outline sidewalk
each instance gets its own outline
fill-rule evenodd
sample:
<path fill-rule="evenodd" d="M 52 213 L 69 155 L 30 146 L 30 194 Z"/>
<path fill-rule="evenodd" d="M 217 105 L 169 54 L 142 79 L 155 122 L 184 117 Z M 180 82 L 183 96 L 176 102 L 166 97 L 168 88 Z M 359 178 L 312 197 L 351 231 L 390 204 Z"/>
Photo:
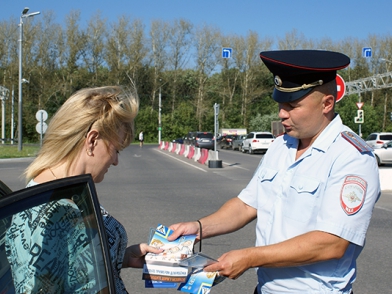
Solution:
<path fill-rule="evenodd" d="M 381 190 L 384 191 L 391 190 L 392 192 L 392 168 L 382 168 L 384 169 L 379 169 L 379 173 L 381 186 Z"/>

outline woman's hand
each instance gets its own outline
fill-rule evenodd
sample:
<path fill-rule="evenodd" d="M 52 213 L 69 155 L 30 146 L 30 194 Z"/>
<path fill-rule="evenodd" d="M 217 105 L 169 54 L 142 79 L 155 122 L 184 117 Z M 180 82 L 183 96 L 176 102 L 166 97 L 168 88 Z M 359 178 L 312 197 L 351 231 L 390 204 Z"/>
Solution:
<path fill-rule="evenodd" d="M 158 249 L 149 245 L 145 243 L 140 243 L 142 244 L 137 244 L 127 247 L 124 257 L 122 268 L 130 267 L 137 268 L 142 268 L 145 262 L 145 255 L 150 252 L 153 253 L 158 254 L 164 251 L 162 249 Z"/>

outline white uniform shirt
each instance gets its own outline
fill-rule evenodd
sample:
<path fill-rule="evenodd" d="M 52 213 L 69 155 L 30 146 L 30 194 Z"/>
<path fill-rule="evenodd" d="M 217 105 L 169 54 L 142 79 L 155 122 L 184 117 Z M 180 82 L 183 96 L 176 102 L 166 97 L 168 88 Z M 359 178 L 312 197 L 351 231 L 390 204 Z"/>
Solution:
<path fill-rule="evenodd" d="M 260 246 L 278 243 L 310 231 L 324 231 L 341 237 L 351 242 L 344 256 L 340 259 L 335 259 L 304 266 L 281 268 L 258 268 L 258 293 L 349 293 L 356 276 L 356 259 L 362 249 L 374 205 L 380 194 L 380 187 L 377 162 L 371 152 L 361 152 L 351 143 L 341 136 L 342 131 L 352 131 L 342 124 L 339 114 L 334 119 L 320 135 L 309 149 L 296 161 L 295 157 L 297 152 L 298 140 L 287 135 L 280 136 L 272 144 L 261 162 L 248 186 L 240 193 L 239 198 L 248 205 L 257 209 L 256 246 Z"/>

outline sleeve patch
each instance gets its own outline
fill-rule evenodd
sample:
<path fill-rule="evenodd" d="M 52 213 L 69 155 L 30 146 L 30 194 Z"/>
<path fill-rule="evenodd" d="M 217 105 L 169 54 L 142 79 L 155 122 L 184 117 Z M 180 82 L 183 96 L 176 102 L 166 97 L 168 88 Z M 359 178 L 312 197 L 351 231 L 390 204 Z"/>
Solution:
<path fill-rule="evenodd" d="M 357 176 L 347 176 L 343 184 L 341 191 L 340 198 L 341 206 L 347 215 L 353 215 L 357 213 L 362 207 L 365 200 L 366 193 L 367 189 L 367 182 L 361 178 Z"/>

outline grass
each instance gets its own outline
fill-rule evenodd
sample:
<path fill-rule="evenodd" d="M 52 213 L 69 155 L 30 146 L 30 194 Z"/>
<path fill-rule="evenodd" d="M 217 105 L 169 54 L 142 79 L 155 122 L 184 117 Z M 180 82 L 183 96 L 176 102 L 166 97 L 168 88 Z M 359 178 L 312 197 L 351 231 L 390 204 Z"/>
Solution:
<path fill-rule="evenodd" d="M 0 159 L 13 158 L 34 157 L 38 152 L 40 148 L 39 144 L 23 144 L 22 149 L 21 151 L 18 151 L 18 145 L 16 144 L 12 145 L 8 144 L 1 144 L 0 142 Z M 137 142 L 133 142 L 132 145 L 139 145 L 139 144 L 138 140 Z M 143 143 L 146 145 L 150 145 L 155 144 L 157 143 Z"/>
<path fill-rule="evenodd" d="M 8 144 L 0 144 L 0 159 L 11 158 L 33 157 L 34 157 L 40 149 L 40 145 L 25 144 L 22 146 L 22 150 L 18 152 L 18 145 L 16 144 L 12 145 Z"/>

